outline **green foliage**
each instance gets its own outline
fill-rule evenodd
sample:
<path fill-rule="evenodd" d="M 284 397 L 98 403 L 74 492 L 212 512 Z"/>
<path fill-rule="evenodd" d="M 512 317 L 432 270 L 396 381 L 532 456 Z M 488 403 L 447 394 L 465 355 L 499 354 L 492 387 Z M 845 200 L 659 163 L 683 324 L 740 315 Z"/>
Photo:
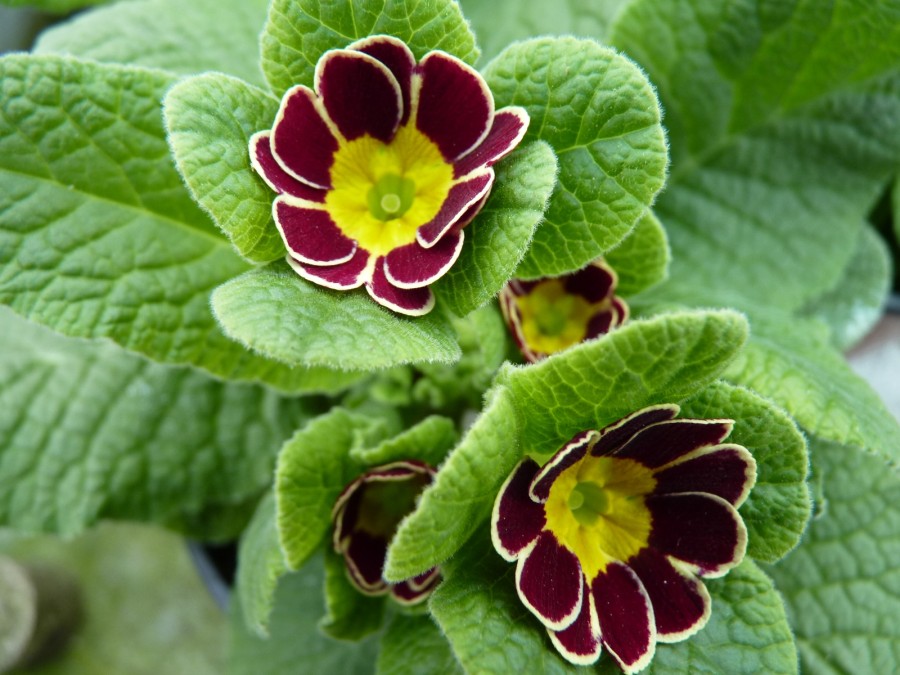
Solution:
<path fill-rule="evenodd" d="M 327 635 L 335 639 L 354 641 L 359 641 L 381 628 L 386 600 L 385 596 L 375 597 L 365 596 L 350 582 L 343 557 L 335 552 L 330 546 L 326 546 L 324 561 L 324 586 L 326 606 L 326 614 L 319 623 L 319 628 Z"/>
<path fill-rule="evenodd" d="M 312 86 L 314 69 L 319 57 L 328 49 L 343 47 L 356 39 L 376 34 L 391 34 L 407 42 L 417 58 L 434 49 L 440 49 L 473 64 L 478 56 L 475 40 L 457 4 L 449 0 L 432 0 L 428 2 L 413 0 L 350 0 L 340 3 L 321 3 L 316 0 L 273 0 L 269 12 L 269 18 L 261 38 L 263 71 L 273 91 L 279 96 L 296 83 Z"/>
<path fill-rule="evenodd" d="M 204 538 L 234 536 L 246 522 L 248 502 L 254 501 L 270 481 L 277 448 L 310 413 L 310 406 L 301 399 L 287 399 L 257 385 L 217 382 L 192 369 L 166 367 L 129 354 L 113 345 L 66 339 L 4 310 L 0 310 L 0 469 L 0 521 L 21 530 L 39 530 L 71 535 L 104 519 L 144 520 L 182 529 Z"/>
<path fill-rule="evenodd" d="M 466 243 L 459 258 L 450 271 L 432 287 L 438 300 L 459 316 L 463 316 L 485 304 L 496 295 L 511 277 L 525 254 L 536 228 L 540 223 L 556 183 L 557 163 L 552 149 L 545 142 L 535 142 L 520 148 L 496 167 L 496 180 L 487 204 L 473 222 L 465 229 Z"/>
<path fill-rule="evenodd" d="M 166 94 L 164 108 L 168 139 L 177 167 L 192 195 L 227 235 L 238 252 L 249 261 L 259 263 L 269 262 L 283 257 L 287 251 L 272 219 L 272 205 L 275 195 L 250 166 L 248 145 L 251 134 L 272 127 L 279 102 L 263 91 L 238 79 L 217 73 L 208 73 L 181 81 Z"/>
<path fill-rule="evenodd" d="M 440 464 L 446 454 L 457 442 L 458 435 L 453 421 L 445 417 L 434 415 L 428 417 L 398 435 L 383 441 L 374 447 L 354 447 L 349 452 L 351 458 L 365 465 L 375 466 L 408 459 L 414 459 L 425 462 L 435 467 Z"/>
<path fill-rule="evenodd" d="M 340 292 L 318 287 L 300 277 L 283 261 L 252 270 L 217 288 L 212 296 L 213 311 L 227 334 L 254 350 L 290 365 L 325 366 L 350 370 L 375 370 L 405 363 L 424 362 L 454 362 L 462 355 L 449 321 L 436 310 L 423 317 L 402 317 L 375 304 L 362 289 L 352 292 Z"/>
<path fill-rule="evenodd" d="M 786 602 L 789 619 L 795 633 L 803 671 L 810 673 L 892 673 L 900 659 L 900 532 L 900 480 L 894 472 L 888 471 L 880 458 L 862 454 L 853 448 L 811 437 L 812 457 L 816 473 L 822 476 L 825 504 L 816 504 L 822 515 L 813 520 L 803 544 L 789 557 L 769 570 Z"/>
<path fill-rule="evenodd" d="M 39 10 L 54 13 L 66 13 L 76 9 L 103 4 L 110 0 L 0 0 L 0 4 L 15 7 L 29 6 Z"/>
<path fill-rule="evenodd" d="M 794 423 L 785 413 L 750 391 L 720 382 L 707 388 L 682 406 L 681 416 L 709 419 L 726 418 L 735 419 L 735 427 L 726 442 L 741 444 L 750 450 L 757 462 L 758 472 L 756 484 L 740 511 L 749 533 L 747 554 L 758 561 L 774 562 L 783 557 L 797 545 L 810 517 L 811 505 L 806 479 L 808 468 L 806 442 Z"/>
<path fill-rule="evenodd" d="M 419 675 L 423 673 L 438 673 L 442 675 L 463 675 L 464 672 L 454 656 L 449 644 L 430 617 L 397 613 L 388 625 L 381 640 L 381 648 L 376 666 L 376 672 L 385 675 Z"/>
<path fill-rule="evenodd" d="M 157 68 L 180 74 L 191 74 L 211 70 L 228 73 L 254 83 L 263 83 L 259 62 L 259 33 L 266 19 L 267 0 L 192 0 L 186 3 L 179 0 L 130 0 L 80 15 L 43 33 L 34 49 L 36 53 L 69 54 L 87 59 Z"/>
<path fill-rule="evenodd" d="M 541 38 L 511 45 L 485 68 L 485 76 L 498 106 L 519 105 L 527 109 L 531 120 L 526 140 L 544 140 L 552 146 L 559 160 L 559 179 L 543 223 L 536 231 L 532 246 L 515 275 L 524 278 L 551 276 L 580 268 L 622 241 L 662 187 L 667 164 L 666 145 L 656 98 L 650 83 L 631 61 L 594 41 L 569 38 Z"/>
<path fill-rule="evenodd" d="M 606 254 L 606 261 L 613 267 L 618 277 L 617 295 L 627 297 L 641 292 L 665 280 L 668 274 L 668 268 L 670 261 L 670 254 L 665 230 L 652 211 L 648 210 L 637 222 L 634 228 L 621 244 Z"/>

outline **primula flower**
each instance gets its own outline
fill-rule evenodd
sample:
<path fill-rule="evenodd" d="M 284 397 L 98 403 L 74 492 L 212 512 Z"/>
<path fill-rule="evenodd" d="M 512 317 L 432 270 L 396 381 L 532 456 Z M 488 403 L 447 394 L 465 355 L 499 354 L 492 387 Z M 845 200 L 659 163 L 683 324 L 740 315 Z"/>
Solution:
<path fill-rule="evenodd" d="M 422 601 L 434 589 L 440 578 L 438 569 L 434 568 L 414 578 L 395 584 L 386 583 L 382 576 L 388 546 L 401 520 L 412 511 L 419 494 L 431 481 L 436 470 L 424 463 L 415 461 L 398 461 L 369 470 L 346 486 L 337 500 L 332 512 L 334 549 L 344 557 L 349 579 L 358 590 L 367 595 L 382 595 L 389 592 L 399 603 L 410 605 Z"/>
<path fill-rule="evenodd" d="M 533 281 L 511 280 L 499 294 L 500 306 L 505 320 L 524 358 L 532 363 L 571 346 L 608 332 L 625 321 L 629 313 L 627 303 L 614 295 L 617 279 L 616 272 L 602 260 L 596 260 L 577 272 L 553 278 L 543 278 Z"/>
<path fill-rule="evenodd" d="M 315 68 L 314 90 L 300 84 L 286 91 L 271 131 L 258 132 L 250 140 L 251 165 L 279 196 L 274 200 L 273 216 L 289 252 L 287 260 L 300 276 L 328 288 L 346 290 L 364 286 L 375 301 L 399 313 L 422 316 L 433 308 L 434 298 L 428 286 L 448 271 L 462 250 L 464 228 L 484 205 L 495 178 L 491 166 L 517 146 L 527 129 L 528 115 L 522 108 L 510 107 L 495 111 L 492 94 L 478 72 L 443 51 L 431 51 L 419 63 L 404 42 L 390 36 L 373 36 L 324 54 Z"/>
<path fill-rule="evenodd" d="M 746 498 L 756 479 L 756 462 L 743 446 L 722 443 L 732 430 L 732 420 L 675 419 L 680 407 L 673 404 L 647 407 L 607 427 L 578 433 L 542 467 L 527 457 L 514 470 L 497 496 L 492 517 L 492 540 L 497 551 L 508 561 L 517 561 L 516 584 L 521 601 L 544 623 L 557 650 L 575 665 L 595 663 L 604 645 L 627 674 L 639 671 L 651 661 L 657 642 L 678 642 L 697 632 L 707 623 L 711 608 L 709 593 L 698 577 L 719 577 L 740 563 L 746 551 L 747 533 L 737 509 Z"/>

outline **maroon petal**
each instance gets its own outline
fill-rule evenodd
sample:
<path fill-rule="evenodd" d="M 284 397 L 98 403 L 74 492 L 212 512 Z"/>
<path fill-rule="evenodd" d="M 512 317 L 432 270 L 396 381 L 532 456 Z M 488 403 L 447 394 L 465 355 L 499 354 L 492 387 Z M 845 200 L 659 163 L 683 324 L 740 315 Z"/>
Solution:
<path fill-rule="evenodd" d="M 564 277 L 564 286 L 566 291 L 571 294 L 581 296 L 590 303 L 599 303 L 609 296 L 617 281 L 615 273 L 606 265 L 598 263 L 592 263 L 575 273 Z"/>
<path fill-rule="evenodd" d="M 491 129 L 483 141 L 470 152 L 459 159 L 454 166 L 454 176 L 460 177 L 485 166 L 491 166 L 511 152 L 520 142 L 526 133 L 529 122 L 529 116 L 523 108 L 512 106 L 496 112 L 493 118 Z"/>
<path fill-rule="evenodd" d="M 717 495 L 738 508 L 744 501 L 756 480 L 756 463 L 751 454 L 741 446 L 729 444 L 699 451 L 696 455 L 671 465 L 655 474 L 656 484 L 653 494 L 665 494 L 689 492 L 702 492 Z"/>
<path fill-rule="evenodd" d="M 435 568 L 413 579 L 398 583 L 391 586 L 390 591 L 396 601 L 404 605 L 413 605 L 418 603 L 427 598 L 437 585 L 440 579 L 440 575 L 437 569 Z"/>
<path fill-rule="evenodd" d="M 429 248 L 441 239 L 443 235 L 461 220 L 463 216 L 467 214 L 470 207 L 483 199 L 490 191 L 494 177 L 493 169 L 485 169 L 482 173 L 475 174 L 466 180 L 456 183 L 451 187 L 445 200 L 435 217 L 429 222 L 418 228 L 417 235 L 417 240 L 422 247 Z"/>
<path fill-rule="evenodd" d="M 372 536 L 364 531 L 357 529 L 351 535 L 343 552 L 345 561 L 351 580 L 361 592 L 371 595 L 382 594 L 388 590 L 388 585 L 382 578 L 383 568 L 387 550 L 387 542 L 382 538 Z"/>
<path fill-rule="evenodd" d="M 675 418 L 679 411 L 679 406 L 672 404 L 663 404 L 645 408 L 603 428 L 600 432 L 601 436 L 590 453 L 595 456 L 601 456 L 613 453 L 644 427 Z"/>
<path fill-rule="evenodd" d="M 403 113 L 400 122 L 401 126 L 407 122 L 411 109 L 411 86 L 412 74 L 416 65 L 413 53 L 403 41 L 391 36 L 381 35 L 366 37 L 349 45 L 347 49 L 363 52 L 375 58 L 386 66 L 396 79 L 401 91 L 403 105 L 402 109 Z"/>
<path fill-rule="evenodd" d="M 646 591 L 637 575 L 626 565 L 612 561 L 605 570 L 594 579 L 591 590 L 598 617 L 602 641 L 625 673 L 634 673 L 645 667 L 652 658 L 655 650 L 656 635 L 653 609 Z"/>
<path fill-rule="evenodd" d="M 522 460 L 509 476 L 499 492 L 493 507 L 491 523 L 492 540 L 495 548 L 502 557 L 510 562 L 516 560 L 523 550 L 530 546 L 540 534 L 546 522 L 543 507 L 532 500 L 528 493 L 529 486 L 539 467 L 532 459 L 528 458 Z"/>
<path fill-rule="evenodd" d="M 654 613 L 658 640 L 664 642 L 676 642 L 686 638 L 702 629 L 709 619 L 711 608 L 710 596 L 703 583 L 690 574 L 679 571 L 666 557 L 651 549 L 645 549 L 629 561 L 628 565 L 639 577 L 650 599 Z"/>
<path fill-rule="evenodd" d="M 403 112 L 402 94 L 399 84 L 387 66 L 375 58 L 359 51 L 333 50 L 325 53 L 316 66 L 315 85 L 327 113 L 345 139 L 353 140 L 367 134 L 386 143 L 391 140 L 399 125 Z"/>
<path fill-rule="evenodd" d="M 249 142 L 251 164 L 255 171 L 259 174 L 272 190 L 280 194 L 286 194 L 309 201 L 320 203 L 324 202 L 327 192 L 312 187 L 298 180 L 286 172 L 277 161 L 271 151 L 270 139 L 271 135 L 269 131 L 263 131 L 253 135 Z"/>
<path fill-rule="evenodd" d="M 597 661 L 602 650 L 596 612 L 591 606 L 593 601 L 591 593 L 582 593 L 582 604 L 576 619 L 569 627 L 561 631 L 548 630 L 552 642 L 562 656 L 572 663 L 578 665 L 589 665 Z"/>
<path fill-rule="evenodd" d="M 486 203 L 490 195 L 490 190 L 483 195 L 481 199 L 469 206 L 456 222 L 453 227 L 458 230 L 461 230 L 470 224 L 482 209 Z"/>
<path fill-rule="evenodd" d="M 581 605 L 584 589 L 583 576 L 578 559 L 573 553 L 559 544 L 553 534 L 545 531 L 538 538 L 532 549 L 519 558 L 516 570 L 516 582 L 520 599 L 548 628 L 558 631 L 568 627 L 576 618 Z"/>
<path fill-rule="evenodd" d="M 339 144 L 324 117 L 320 102 L 311 89 L 298 84 L 288 91 L 283 98 L 272 130 L 271 147 L 274 157 L 287 173 L 315 188 L 326 189 L 331 187 L 330 169 Z"/>
<path fill-rule="evenodd" d="M 652 516 L 652 527 L 648 544 L 661 552 L 689 564 L 704 576 L 720 576 L 739 563 L 743 558 L 746 550 L 747 534 L 743 521 L 733 506 L 720 497 L 703 493 L 684 493 L 668 495 L 650 495 L 644 500 Z"/>
<path fill-rule="evenodd" d="M 524 358 L 527 362 L 532 363 L 537 361 L 545 355 L 534 352 L 528 344 L 521 325 L 521 315 L 516 304 L 516 292 L 513 290 L 515 279 L 502 289 L 498 298 L 502 314 L 518 347 Z"/>
<path fill-rule="evenodd" d="M 370 296 L 378 303 L 398 313 L 414 316 L 420 316 L 428 313 L 434 307 L 434 296 L 428 288 L 402 289 L 392 285 L 388 280 L 384 271 L 384 258 L 379 258 L 374 267 L 371 278 L 366 284 L 366 288 Z"/>
<path fill-rule="evenodd" d="M 608 332 L 617 325 L 615 314 L 612 310 L 607 310 L 596 313 L 592 316 L 588 322 L 584 339 L 585 340 L 593 339 Z"/>
<path fill-rule="evenodd" d="M 431 248 L 423 248 L 416 242 L 394 249 L 385 258 L 385 273 L 389 282 L 399 288 L 419 288 L 429 285 L 444 275 L 456 261 L 462 249 L 464 237 L 462 232 L 448 234 Z"/>
<path fill-rule="evenodd" d="M 536 502 L 546 502 L 553 484 L 560 474 L 581 460 L 586 454 L 598 437 L 598 432 L 591 430 L 586 430 L 577 434 L 546 463 L 536 475 L 531 485 L 529 493 Z"/>
<path fill-rule="evenodd" d="M 335 265 L 349 261 L 357 250 L 356 242 L 344 235 L 331 218 L 330 214 L 322 208 L 311 208 L 303 203 L 290 201 L 290 197 L 278 196 L 273 205 L 273 216 L 277 227 L 292 257 L 301 262 L 316 265 Z"/>
<path fill-rule="evenodd" d="M 426 56 L 416 68 L 421 81 L 418 93 L 416 127 L 437 145 L 448 163 L 453 163 L 480 143 L 486 136 L 490 128 L 494 112 L 493 97 L 482 77 L 468 65 L 444 52 L 434 51 Z"/>
<path fill-rule="evenodd" d="M 345 263 L 331 266 L 320 266 L 306 264 L 287 256 L 287 261 L 291 266 L 301 277 L 319 285 L 336 290 L 348 290 L 357 288 L 367 281 L 371 274 L 370 256 L 368 252 L 358 248 L 353 257 Z"/>
<path fill-rule="evenodd" d="M 618 458 L 634 459 L 651 468 L 661 467 L 697 449 L 717 444 L 730 434 L 733 424 L 733 420 L 716 420 L 680 419 L 661 422 L 642 429 L 614 454 Z"/>
<path fill-rule="evenodd" d="M 335 551 L 342 552 L 345 539 L 351 534 L 354 526 L 358 519 L 361 496 L 359 488 L 362 484 L 361 476 L 346 486 L 337 499 L 332 510 L 333 532 L 333 546 Z"/>
<path fill-rule="evenodd" d="M 614 296 L 611 301 L 614 312 L 616 316 L 614 326 L 620 325 L 626 321 L 631 313 L 626 302 L 620 298 Z"/>

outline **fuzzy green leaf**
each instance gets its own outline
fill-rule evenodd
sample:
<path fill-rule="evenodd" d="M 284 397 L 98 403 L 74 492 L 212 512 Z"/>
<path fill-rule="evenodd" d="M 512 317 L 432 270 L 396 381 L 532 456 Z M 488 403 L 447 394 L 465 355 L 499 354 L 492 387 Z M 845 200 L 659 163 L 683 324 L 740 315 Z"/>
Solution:
<path fill-rule="evenodd" d="M 381 648 L 376 666 L 376 672 L 385 675 L 419 675 L 423 673 L 431 673 L 443 675 L 463 675 L 464 672 L 455 658 L 448 642 L 430 617 L 397 613 L 390 622 L 381 640 Z"/>
<path fill-rule="evenodd" d="M 726 442 L 740 444 L 749 449 L 757 463 L 757 482 L 740 511 L 749 533 L 747 554 L 758 561 L 776 562 L 797 545 L 810 517 L 811 505 L 807 482 L 808 462 L 805 440 L 791 419 L 772 404 L 747 390 L 720 382 L 714 384 L 682 405 L 681 416 L 710 419 L 730 418 L 735 420 L 735 427 Z"/>
<path fill-rule="evenodd" d="M 559 160 L 559 179 L 543 223 L 536 232 L 531 247 L 515 276 L 530 278 L 554 275 L 578 269 L 620 243 L 651 203 L 664 182 L 667 163 L 666 144 L 656 97 L 650 84 L 632 61 L 593 41 L 570 38 L 542 38 L 512 45 L 486 67 L 485 76 L 499 106 L 520 105 L 527 109 L 531 120 L 526 140 L 545 140 L 552 146 Z"/>
<path fill-rule="evenodd" d="M 822 476 L 825 504 L 817 504 L 818 511 L 801 546 L 789 557 L 769 570 L 785 600 L 790 621 L 795 632 L 803 672 L 829 675 L 844 673 L 892 673 L 900 659 L 900 535 L 900 477 L 888 470 L 880 458 L 862 454 L 852 448 L 811 438 L 812 457 L 816 473 Z"/>
<path fill-rule="evenodd" d="M 278 108 L 278 101 L 263 91 L 240 80 L 218 73 L 209 73 L 182 81 L 169 91 L 165 99 L 164 110 L 169 143 L 178 168 L 192 195 L 227 235 L 238 252 L 249 261 L 261 264 L 284 257 L 286 250 L 272 218 L 272 206 L 275 194 L 250 167 L 248 146 L 250 135 L 271 127 Z"/>
<path fill-rule="evenodd" d="M 617 295 L 626 297 L 643 291 L 665 280 L 668 274 L 670 255 L 665 229 L 652 211 L 648 210 L 638 221 L 632 231 L 620 245 L 605 255 L 606 261 L 613 267 L 618 277 Z"/>
<path fill-rule="evenodd" d="M 447 274 L 433 286 L 437 299 L 459 316 L 463 316 L 485 304 L 496 295 L 511 277 L 525 254 L 536 228 L 541 221 L 548 202 L 556 184 L 557 163 L 552 148 L 544 142 L 536 142 L 523 147 L 496 167 L 496 180 L 488 202 L 474 222 L 465 229 L 466 243 L 458 260 Z"/>
<path fill-rule="evenodd" d="M 423 492 L 415 511 L 402 522 L 389 548 L 384 577 L 389 580 L 403 580 L 417 575 L 441 563 L 457 551 L 477 527 L 490 513 L 497 491 L 522 455 L 518 440 L 518 422 L 509 391 L 500 387 L 488 395 L 485 411 L 472 426 L 457 448 L 451 453 L 432 484 Z"/>
<path fill-rule="evenodd" d="M 446 454 L 457 442 L 458 435 L 453 421 L 445 417 L 432 415 L 398 435 L 384 441 L 372 448 L 352 448 L 349 455 L 361 464 L 375 466 L 410 459 L 422 461 L 434 466 L 440 464 Z"/>
<path fill-rule="evenodd" d="M 202 537 L 233 537 L 247 521 L 246 502 L 254 502 L 270 482 L 276 449 L 309 414 L 309 405 L 301 399 L 281 397 L 261 386 L 219 382 L 191 369 L 166 367 L 132 355 L 112 345 L 63 338 L 4 309 L 0 313 L 0 480 L 0 522 L 25 530 L 41 530 L 71 535 L 103 519 L 144 520 L 190 531 Z M 204 518 L 217 514 L 224 531 L 216 532 Z"/>
<path fill-rule="evenodd" d="M 856 3 L 849 0 L 829 2 L 794 2 L 675 0 L 637 0 L 628 4 L 612 29 L 611 42 L 641 64 L 656 86 L 665 111 L 673 165 L 666 190 L 654 207 L 667 229 L 673 251 L 670 285 L 680 298 L 696 305 L 719 304 L 722 291 L 734 295 L 741 309 L 760 303 L 792 311 L 835 285 L 854 253 L 861 223 L 897 166 L 900 145 L 900 43 L 897 38 L 898 1 Z"/>
<path fill-rule="evenodd" d="M 279 96 L 294 84 L 312 85 L 315 66 L 320 56 L 328 49 L 343 47 L 357 39 L 376 34 L 390 34 L 406 41 L 419 60 L 430 50 L 440 49 L 473 64 L 478 56 L 475 40 L 457 4 L 449 0 L 432 0 L 428 2 L 413 0 L 349 0 L 339 3 L 321 3 L 316 0 L 274 0 L 270 8 L 268 21 L 261 37 L 263 70 L 273 91 Z"/>
<path fill-rule="evenodd" d="M 291 365 L 327 366 L 350 370 L 373 370 L 412 362 L 454 362 L 462 353 L 454 338 L 452 326 L 437 310 L 423 317 L 410 318 L 399 316 L 373 302 L 363 290 L 341 292 L 320 288 L 302 279 L 283 261 L 250 271 L 216 289 L 212 296 L 213 311 L 229 336 L 270 357 Z"/>
<path fill-rule="evenodd" d="M 181 0 L 132 0 L 82 14 L 43 33 L 35 46 L 35 53 L 68 54 L 92 60 L 158 68 L 180 74 L 191 74 L 212 70 L 228 73 L 254 83 L 264 83 L 259 63 L 259 33 L 266 19 L 267 0 L 194 0 L 186 3 Z"/>
<path fill-rule="evenodd" d="M 386 597 L 372 597 L 363 595 L 349 580 L 344 558 L 333 550 L 330 546 L 326 546 L 324 554 L 324 586 L 326 606 L 326 614 L 319 623 L 319 627 L 326 635 L 339 640 L 358 641 L 379 630 L 383 621 Z"/>
<path fill-rule="evenodd" d="M 27 317 L 74 337 L 104 337 L 158 361 L 198 366 L 220 376 L 238 379 L 260 379 L 285 389 L 330 388 L 350 382 L 351 378 L 288 368 L 248 352 L 221 333 L 209 309 L 210 290 L 248 268 L 205 215 L 195 206 L 171 163 L 158 104 L 173 78 L 161 72 L 78 61 L 68 58 L 13 55 L 0 59 L 0 186 L 0 301 Z"/>
<path fill-rule="evenodd" d="M 509 385 L 523 425 L 522 440 L 527 453 L 552 454 L 575 434 L 586 429 L 598 429 L 647 405 L 664 402 L 678 402 L 697 392 L 716 378 L 739 351 L 747 336 L 747 323 L 741 315 L 730 311 L 698 311 L 661 315 L 650 320 L 634 321 L 598 339 L 574 347 L 533 366 L 501 370 L 500 381 Z"/>
<path fill-rule="evenodd" d="M 19 7 L 28 6 L 43 11 L 62 14 L 78 9 L 106 3 L 111 0 L 0 0 L 0 4 L 15 7 Z"/>

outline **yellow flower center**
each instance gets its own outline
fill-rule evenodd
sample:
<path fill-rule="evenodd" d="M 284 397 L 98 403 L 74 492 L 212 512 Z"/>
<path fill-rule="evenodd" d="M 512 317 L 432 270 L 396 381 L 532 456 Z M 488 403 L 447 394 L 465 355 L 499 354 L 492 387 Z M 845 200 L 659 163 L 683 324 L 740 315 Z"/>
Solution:
<path fill-rule="evenodd" d="M 332 188 L 326 195 L 325 207 L 342 232 L 376 257 L 384 255 L 396 248 L 413 242 L 418 228 L 433 219 L 446 199 L 453 182 L 453 167 L 444 160 L 437 146 L 411 124 L 400 129 L 389 145 L 367 135 L 352 141 L 342 143 L 335 155 L 331 170 Z"/>
<path fill-rule="evenodd" d="M 634 460 L 589 456 L 563 472 L 554 482 L 545 505 L 546 529 L 552 532 L 560 543 L 577 555 L 589 583 L 613 561 L 626 561 L 647 546 L 651 527 L 651 516 L 643 498 L 654 490 L 656 482 L 650 469 Z"/>
<path fill-rule="evenodd" d="M 514 297 L 521 316 L 521 325 L 526 342 L 533 351 L 549 354 L 555 353 L 582 341 L 587 334 L 589 321 L 595 313 L 603 309 L 603 305 L 610 305 L 607 299 L 594 305 L 578 295 L 567 292 L 562 281 L 558 279 L 550 279 L 539 282 L 528 294 Z"/>

